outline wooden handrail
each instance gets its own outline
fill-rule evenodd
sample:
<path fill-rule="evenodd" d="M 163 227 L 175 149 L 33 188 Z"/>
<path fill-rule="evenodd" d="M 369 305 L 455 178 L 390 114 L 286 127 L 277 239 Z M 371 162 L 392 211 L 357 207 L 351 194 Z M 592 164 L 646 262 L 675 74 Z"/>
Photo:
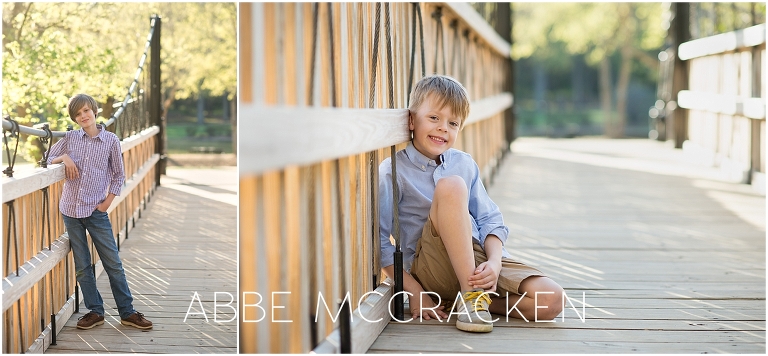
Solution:
<path fill-rule="evenodd" d="M 502 38 L 477 12 L 472 6 L 467 3 L 459 3 L 447 2 L 443 4 L 451 10 L 486 43 L 499 54 L 508 59 L 511 54 L 511 45 Z"/>
<path fill-rule="evenodd" d="M 408 109 L 373 109 L 268 107 L 253 105 L 242 105 L 240 129 L 245 139 L 240 140 L 241 151 L 249 154 L 239 161 L 240 176 L 255 175 L 293 165 L 301 165 L 353 155 L 405 142 L 411 137 L 408 128 Z M 498 95 L 473 102 L 465 126 L 490 117 L 511 107 L 513 101 L 511 93 L 503 93 Z"/>
<path fill-rule="evenodd" d="M 765 113 L 766 103 L 764 98 L 748 98 L 730 95 L 683 90 L 678 93 L 678 105 L 683 108 L 688 109 L 699 110 L 728 115 L 739 115 L 758 120 L 765 120 Z"/>
<path fill-rule="evenodd" d="M 765 43 L 766 39 L 766 24 L 761 24 L 744 29 L 695 40 L 683 43 L 678 47 L 678 55 L 681 60 L 687 60 L 699 57 L 732 51 L 740 48 L 757 46 Z"/>
<path fill-rule="evenodd" d="M 47 168 L 37 168 L 31 173 L 25 176 L 8 178 L 4 177 L 2 182 L 3 194 L 3 203 L 7 202 L 38 190 L 64 179 L 65 179 L 64 164 L 51 165 Z M 121 151 L 125 152 L 160 132 L 158 126 L 154 126 L 121 141 Z"/>

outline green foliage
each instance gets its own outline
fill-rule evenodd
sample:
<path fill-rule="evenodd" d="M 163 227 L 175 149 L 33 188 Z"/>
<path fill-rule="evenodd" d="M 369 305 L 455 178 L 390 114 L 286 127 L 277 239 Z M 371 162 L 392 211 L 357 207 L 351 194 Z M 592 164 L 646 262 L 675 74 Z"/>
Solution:
<path fill-rule="evenodd" d="M 68 119 L 66 104 L 70 95 L 80 92 L 93 93 L 97 100 L 103 101 L 123 90 L 114 84 L 113 78 L 120 73 L 119 59 L 116 53 L 109 48 L 98 47 L 96 42 L 78 41 L 70 36 L 69 21 L 64 17 L 84 10 L 83 4 L 68 4 L 58 11 L 54 11 L 53 4 L 5 4 L 3 8 L 4 49 L 2 66 L 3 74 L 2 82 L 4 114 L 10 115 L 23 125 L 32 125 L 46 121 L 53 130 L 61 130 L 74 123 Z M 32 140 L 21 139 L 20 153 L 28 161 L 40 156 L 41 146 L 36 139 Z"/>
<path fill-rule="evenodd" d="M 514 41 L 511 55 L 516 59 L 534 56 L 548 59 L 559 46 L 568 54 L 583 54 L 591 66 L 599 63 L 605 56 L 609 56 L 621 46 L 628 43 L 640 50 L 645 51 L 658 49 L 663 43 L 665 31 L 661 26 L 662 9 L 660 3 L 514 3 L 515 19 L 513 26 Z"/>
<path fill-rule="evenodd" d="M 124 97 L 136 71 L 136 66 L 144 50 L 152 14 L 158 14 L 162 17 L 161 54 L 162 83 L 166 109 L 174 99 L 193 96 L 203 91 L 212 95 L 227 95 L 232 99 L 237 88 L 236 67 L 237 49 L 237 7 L 235 3 L 3 3 L 2 24 L 3 28 L 2 101 L 4 114 L 10 115 L 24 125 L 33 125 L 39 122 L 48 122 L 54 130 L 61 130 L 68 124 L 72 125 L 65 108 L 68 98 L 74 94 L 83 92 L 92 95 L 103 105 L 110 97 L 120 100 Z M 27 140 L 23 137 L 19 152 L 29 159 L 40 156 L 38 140 Z"/>

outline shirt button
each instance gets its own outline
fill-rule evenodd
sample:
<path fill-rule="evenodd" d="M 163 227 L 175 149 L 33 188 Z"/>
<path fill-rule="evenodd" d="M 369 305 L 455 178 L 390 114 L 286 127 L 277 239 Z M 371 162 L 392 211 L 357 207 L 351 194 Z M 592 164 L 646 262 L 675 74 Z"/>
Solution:
<path fill-rule="evenodd" d="M 423 165 L 421 167 L 423 171 L 425 168 L 425 166 Z"/>

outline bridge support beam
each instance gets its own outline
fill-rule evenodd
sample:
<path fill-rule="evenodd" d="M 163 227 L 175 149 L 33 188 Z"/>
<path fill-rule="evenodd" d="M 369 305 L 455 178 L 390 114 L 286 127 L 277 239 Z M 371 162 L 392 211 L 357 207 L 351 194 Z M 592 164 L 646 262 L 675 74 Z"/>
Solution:
<path fill-rule="evenodd" d="M 161 61 L 160 57 L 161 45 L 160 41 L 161 35 L 161 25 L 162 23 L 160 15 L 153 15 L 150 20 L 154 25 L 154 32 L 151 39 L 150 48 L 150 120 L 161 129 L 156 140 L 156 151 L 160 156 L 155 175 L 156 185 L 160 186 L 160 176 L 166 173 L 166 164 L 167 160 L 166 147 L 166 128 L 162 105 L 161 72 Z"/>

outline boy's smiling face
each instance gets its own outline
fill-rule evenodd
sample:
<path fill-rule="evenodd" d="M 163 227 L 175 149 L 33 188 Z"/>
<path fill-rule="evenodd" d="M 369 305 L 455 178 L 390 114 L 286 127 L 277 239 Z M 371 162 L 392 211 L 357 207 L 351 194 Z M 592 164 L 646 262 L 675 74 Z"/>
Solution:
<path fill-rule="evenodd" d="M 95 124 L 95 114 L 92 108 L 88 104 L 84 104 L 76 113 L 75 120 L 83 129 L 87 129 Z"/>
<path fill-rule="evenodd" d="M 413 144 L 417 150 L 432 160 L 436 160 L 436 158 L 454 145 L 461 124 L 461 119 L 455 116 L 448 104 L 441 108 L 437 106 L 437 101 L 434 94 L 430 94 L 418 109 L 414 112 L 410 112 L 409 125 L 409 129 L 413 131 Z"/>

